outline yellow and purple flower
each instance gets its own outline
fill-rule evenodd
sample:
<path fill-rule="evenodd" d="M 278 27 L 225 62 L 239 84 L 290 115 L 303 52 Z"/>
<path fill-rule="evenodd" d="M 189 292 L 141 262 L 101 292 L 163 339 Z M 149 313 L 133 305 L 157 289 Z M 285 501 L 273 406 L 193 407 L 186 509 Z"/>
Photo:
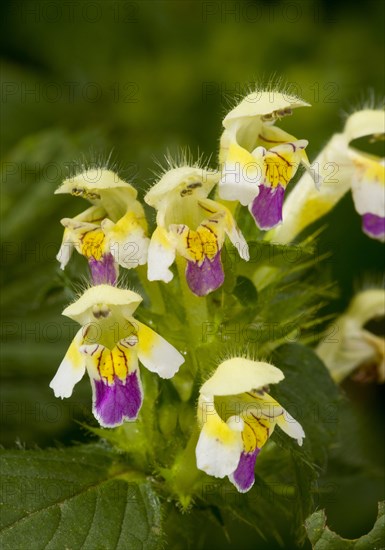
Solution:
<path fill-rule="evenodd" d="M 152 235 L 148 251 L 148 279 L 169 282 L 174 275 L 169 268 L 173 263 L 177 254 L 186 259 L 186 280 L 192 292 L 199 296 L 204 296 L 221 286 L 224 280 L 224 273 L 221 258 L 221 252 L 226 234 L 237 249 L 240 256 L 245 260 L 249 259 L 248 246 L 229 210 L 224 205 L 207 198 L 219 178 L 216 173 L 202 168 L 186 165 L 169 170 L 163 176 L 150 190 L 143 200 L 157 210 L 157 227 Z"/>
<path fill-rule="evenodd" d="M 265 230 L 272 228 L 282 222 L 282 207 L 286 187 L 297 171 L 300 164 L 308 168 L 308 161 L 305 151 L 308 141 L 303 139 L 298 140 L 293 136 L 274 125 L 277 120 L 292 113 L 293 108 L 310 106 L 299 98 L 272 91 L 262 91 L 248 94 L 223 120 L 224 131 L 221 138 L 219 159 L 222 168 L 219 186 L 219 195 L 223 200 L 238 200 L 243 206 L 247 206 L 259 228 Z"/>
<path fill-rule="evenodd" d="M 227 476 L 239 492 L 247 492 L 254 484 L 254 470 L 257 456 L 277 425 L 288 435 L 296 440 L 300 446 L 305 435 L 301 426 L 278 402 L 269 395 L 267 386 L 281 381 L 284 377 L 282 371 L 268 363 L 252 361 L 244 358 L 235 357 L 220 364 L 214 373 L 201 387 L 198 405 L 198 419 L 201 429 L 196 449 L 197 467 L 210 475 L 220 478 Z"/>
<path fill-rule="evenodd" d="M 62 314 L 80 323 L 81 328 L 75 336 L 50 386 L 54 391 L 56 397 L 66 398 L 71 396 L 74 386 L 83 376 L 87 369 L 91 381 L 93 396 L 93 413 L 102 427 L 115 427 L 126 421 L 136 420 L 142 403 L 143 395 L 138 364 L 138 360 L 149 370 L 156 373 L 163 378 L 171 378 L 178 370 L 184 359 L 182 355 L 162 337 L 147 326 L 136 320 L 133 316 L 142 299 L 140 295 L 132 291 L 103 284 L 88 289 L 79 299 L 64 310 Z"/>
<path fill-rule="evenodd" d="M 370 237 L 381 241 L 385 241 L 385 158 L 368 154 L 355 147 L 356 141 L 365 138 L 372 142 L 383 139 L 385 134 L 385 114 L 383 110 L 365 109 L 354 113 L 347 119 L 343 132 L 334 135 L 314 161 L 313 166 L 323 183 L 318 189 L 314 188 L 311 177 L 308 172 L 302 176 L 289 196 L 283 208 L 284 223 L 272 232 L 271 237 L 274 241 L 282 244 L 290 242 L 305 228 L 329 212 L 346 193 L 351 189 L 356 211 L 361 215 L 363 231 Z"/>
<path fill-rule="evenodd" d="M 143 208 L 137 199 L 137 192 L 132 186 L 121 179 L 114 172 L 104 169 L 92 169 L 65 180 L 57 190 L 57 194 L 68 193 L 85 198 L 94 205 L 74 218 L 64 218 L 60 221 L 65 228 L 62 245 L 57 256 L 63 270 L 67 264 L 74 248 L 88 260 L 94 284 L 115 284 L 117 278 L 119 265 L 126 268 L 133 268 L 146 263 L 149 240 L 147 236 L 147 225 Z"/>

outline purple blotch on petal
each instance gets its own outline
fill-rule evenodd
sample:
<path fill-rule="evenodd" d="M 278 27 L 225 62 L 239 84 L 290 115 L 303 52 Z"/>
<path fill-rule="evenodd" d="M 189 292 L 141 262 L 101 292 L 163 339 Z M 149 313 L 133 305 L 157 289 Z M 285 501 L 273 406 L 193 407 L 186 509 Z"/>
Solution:
<path fill-rule="evenodd" d="M 138 369 L 128 375 L 124 382 L 116 376 L 113 384 L 109 385 L 106 381 L 102 379 L 93 381 L 94 387 L 94 413 L 100 424 L 105 427 L 112 427 L 120 425 L 125 420 L 131 421 L 136 419 L 142 404 L 142 389 Z"/>
<path fill-rule="evenodd" d="M 117 280 L 118 270 L 115 261 L 111 253 L 107 253 L 102 256 L 100 260 L 95 260 L 92 256 L 89 260 L 89 266 L 91 271 L 92 281 L 93 285 L 106 284 L 110 284 L 114 286 Z"/>
<path fill-rule="evenodd" d="M 253 485 L 255 480 L 254 471 L 257 456 L 260 450 L 261 449 L 257 448 L 252 452 L 248 453 L 242 452 L 237 468 L 230 477 L 231 480 L 237 488 L 239 492 L 247 492 Z"/>
<path fill-rule="evenodd" d="M 224 273 L 221 258 L 221 252 L 220 250 L 212 260 L 206 257 L 204 259 L 200 267 L 197 262 L 188 261 L 186 268 L 186 279 L 189 287 L 193 293 L 199 296 L 204 296 L 220 287 L 224 281 Z"/>
<path fill-rule="evenodd" d="M 262 184 L 259 187 L 259 194 L 253 201 L 249 208 L 252 215 L 253 216 L 258 227 L 263 230 L 269 230 L 282 222 L 282 209 L 285 190 L 280 184 L 275 188 L 266 186 Z"/>
<path fill-rule="evenodd" d="M 365 233 L 369 236 L 376 239 L 383 241 L 385 238 L 385 218 L 373 214 L 367 213 L 362 216 L 362 228 Z"/>

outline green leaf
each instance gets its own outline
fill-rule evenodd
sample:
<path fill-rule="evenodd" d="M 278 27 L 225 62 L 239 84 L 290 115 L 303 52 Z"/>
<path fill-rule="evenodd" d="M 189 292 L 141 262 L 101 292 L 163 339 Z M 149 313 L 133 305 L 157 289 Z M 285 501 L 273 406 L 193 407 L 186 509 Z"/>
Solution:
<path fill-rule="evenodd" d="M 100 445 L 87 445 L 62 450 L 30 451 L 3 451 L 1 455 L 2 485 L 2 503 L 0 545 L 3 550 L 25 549 L 36 550 L 65 548 L 69 550 L 84 549 L 94 550 L 111 549 L 155 549 L 161 546 L 161 523 L 160 504 L 150 484 L 143 475 L 130 469 L 121 456 Z"/>
<path fill-rule="evenodd" d="M 353 540 L 345 539 L 329 529 L 326 524 L 327 519 L 324 509 L 314 513 L 306 520 L 305 525 L 309 539 L 312 545 L 313 550 L 380 550 L 384 548 L 385 538 L 385 502 L 378 503 L 378 515 L 372 530 L 368 534 Z"/>
<path fill-rule="evenodd" d="M 255 308 L 258 302 L 258 295 L 257 290 L 253 283 L 247 277 L 239 276 L 237 278 L 233 293 L 238 299 L 242 306 L 252 307 Z"/>
<path fill-rule="evenodd" d="M 306 435 L 303 448 L 313 463 L 322 468 L 325 466 L 329 447 L 333 441 L 338 428 L 342 399 L 338 388 L 331 378 L 329 372 L 313 350 L 299 344 L 286 344 L 277 349 L 273 355 L 272 363 L 283 371 L 285 378 L 282 383 L 271 388 L 271 392 L 282 405 L 301 423 Z M 274 437 L 278 443 L 282 440 L 280 430 L 275 430 Z M 300 449 L 294 442 L 293 451 Z M 285 444 L 289 439 L 285 437 Z"/>
<path fill-rule="evenodd" d="M 283 371 L 285 378 L 280 384 L 271 387 L 271 393 L 302 426 L 306 435 L 301 448 L 294 439 L 287 437 L 281 430 L 276 429 L 272 439 L 282 450 L 270 448 L 269 455 L 265 452 L 265 460 L 259 460 L 259 472 L 270 484 L 275 480 L 270 478 L 272 469 L 276 481 L 280 481 L 282 486 L 292 490 L 291 503 L 292 528 L 296 531 L 296 537 L 301 542 L 304 537 L 303 522 L 314 508 L 314 498 L 320 473 L 325 469 L 330 447 L 334 440 L 339 420 L 339 409 L 342 401 L 337 387 L 332 380 L 328 371 L 313 351 L 299 344 L 287 344 L 279 348 L 273 355 L 272 362 Z"/>

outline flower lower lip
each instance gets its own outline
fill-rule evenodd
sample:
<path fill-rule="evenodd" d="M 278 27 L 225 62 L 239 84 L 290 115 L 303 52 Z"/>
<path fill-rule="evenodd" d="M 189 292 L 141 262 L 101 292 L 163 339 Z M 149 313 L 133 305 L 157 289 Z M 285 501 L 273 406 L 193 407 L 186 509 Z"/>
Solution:
<path fill-rule="evenodd" d="M 143 396 L 138 371 L 135 371 L 127 375 L 126 379 L 123 381 L 116 377 L 114 382 L 111 384 L 106 383 L 103 379 L 93 381 L 95 390 L 94 413 L 102 426 L 107 427 L 114 427 L 119 425 L 126 420 L 131 421 L 136 419 L 142 404 Z"/>
<path fill-rule="evenodd" d="M 188 261 L 186 268 L 186 280 L 192 292 L 198 296 L 204 296 L 220 287 L 224 281 L 224 273 L 221 258 L 221 254 L 220 250 L 212 260 L 206 257 L 205 257 L 200 267 L 196 262 Z"/>
<path fill-rule="evenodd" d="M 371 237 L 382 240 L 385 238 L 385 218 L 373 214 L 367 213 L 362 216 L 362 227 L 364 232 Z"/>
<path fill-rule="evenodd" d="M 110 253 L 105 253 L 100 260 L 95 260 L 92 256 L 89 260 L 89 265 L 91 273 L 93 284 L 97 285 L 104 284 L 109 284 L 115 286 L 117 281 L 118 272 L 118 268 L 113 257 Z"/>

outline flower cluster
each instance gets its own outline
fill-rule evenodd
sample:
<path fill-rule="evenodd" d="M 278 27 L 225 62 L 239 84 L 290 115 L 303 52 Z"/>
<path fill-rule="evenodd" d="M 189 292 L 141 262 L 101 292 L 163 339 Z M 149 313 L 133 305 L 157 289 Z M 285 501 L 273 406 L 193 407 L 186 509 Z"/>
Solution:
<path fill-rule="evenodd" d="M 384 161 L 353 149 L 350 142 L 364 135 L 376 138 L 385 131 L 377 110 L 361 111 L 349 117 L 343 133 L 334 136 L 319 157 L 320 163 L 338 162 L 341 169 L 339 184 L 331 187 L 321 176 L 318 186 L 306 155 L 307 140 L 296 138 L 279 127 L 280 120 L 307 103 L 296 97 L 277 92 L 264 91 L 249 94 L 224 118 L 219 155 L 219 168 L 213 169 L 185 161 L 169 167 L 144 195 L 144 202 L 156 211 L 156 225 L 151 233 L 135 188 L 108 168 L 90 169 L 65 180 L 56 192 L 83 197 L 92 205 L 73 218 L 63 218 L 64 234 L 58 257 L 62 270 L 66 267 L 74 249 L 88 260 L 92 285 L 62 313 L 81 325 L 50 385 L 57 397 L 69 397 L 87 369 L 92 388 L 94 415 L 102 427 L 111 428 L 138 418 L 144 397 L 138 363 L 165 380 L 175 377 L 185 360 L 185 355 L 151 328 L 133 317 L 142 300 L 142 295 L 119 285 L 119 269 L 146 266 L 145 287 L 150 289 L 160 281 L 167 284 L 179 273 L 178 286 L 190 293 L 194 306 L 223 285 L 226 276 L 222 256 L 227 237 L 244 263 L 249 261 L 248 244 L 236 221 L 242 219 L 242 206 L 247 206 L 255 222 L 254 231 L 261 238 L 270 239 L 272 234 L 278 242 L 290 242 L 308 225 L 327 212 L 350 186 L 366 234 L 377 239 L 384 239 Z M 269 363 L 247 359 L 242 355 L 221 362 L 212 375 L 200 386 L 196 422 L 201 432 L 196 447 L 197 469 L 219 478 L 227 477 L 241 493 L 253 486 L 256 458 L 277 426 L 301 445 L 305 435 L 301 425 L 269 394 L 269 387 L 282 381 L 285 373 Z M 340 379 L 363 361 L 374 357 L 383 364 L 384 352 L 382 344 L 362 326 L 373 315 L 377 315 L 382 295 L 358 298 L 340 321 L 344 338 L 339 349 L 320 345 L 317 353 Z M 283 207 L 285 190 L 301 165 L 305 172 Z M 153 321 L 149 312 L 145 317 L 163 333 L 164 327 L 159 316 Z M 360 350 L 360 360 L 348 358 L 350 346 Z M 208 372 L 198 364 L 197 376 Z M 362 307 L 369 299 L 371 307 L 362 312 Z M 381 366 L 378 378 L 383 381 L 385 372 Z M 266 235 L 260 231 L 274 230 Z"/>

